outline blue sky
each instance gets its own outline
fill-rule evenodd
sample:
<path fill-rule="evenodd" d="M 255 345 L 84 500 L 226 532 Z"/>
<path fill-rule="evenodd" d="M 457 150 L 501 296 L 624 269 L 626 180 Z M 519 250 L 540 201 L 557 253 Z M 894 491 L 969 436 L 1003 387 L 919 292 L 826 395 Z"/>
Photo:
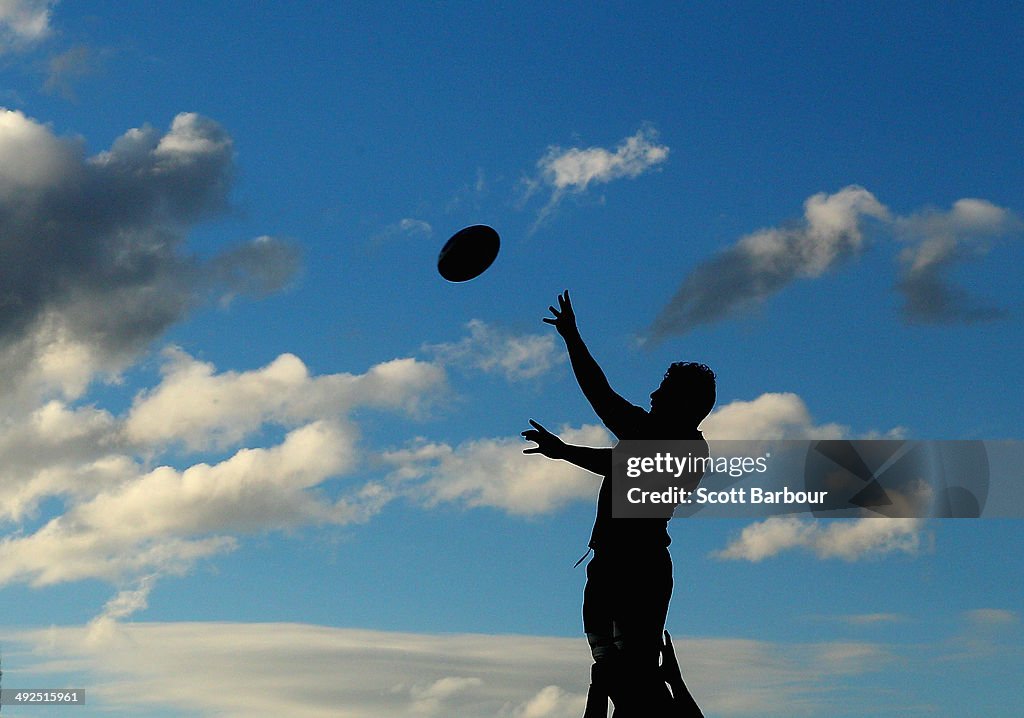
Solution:
<path fill-rule="evenodd" d="M 81 716 L 569 716 L 581 714 L 590 659 L 578 620 L 584 573 L 570 568 L 588 539 L 598 480 L 521 452 L 519 434 L 531 416 L 585 444 L 608 439 L 579 392 L 544 314 L 558 292 L 571 288 L 584 337 L 621 394 L 642 405 L 672 360 L 704 360 L 719 373 L 718 409 L 703 425 L 708 437 L 788 438 L 874 435 L 934 439 L 1021 439 L 1022 250 L 1024 10 L 1011 4 L 936 5 L 704 4 L 428 4 L 70 3 L 0 0 L 0 618 L 5 687 L 84 686 L 90 699 Z M 706 520 L 672 523 L 676 587 L 669 621 L 691 689 L 708 716 L 1020 715 L 1024 579 L 1019 520 Z M 503 248 L 492 269 L 471 283 L 450 285 L 435 273 L 437 251 L 454 230 L 481 222 L 499 229 Z"/>

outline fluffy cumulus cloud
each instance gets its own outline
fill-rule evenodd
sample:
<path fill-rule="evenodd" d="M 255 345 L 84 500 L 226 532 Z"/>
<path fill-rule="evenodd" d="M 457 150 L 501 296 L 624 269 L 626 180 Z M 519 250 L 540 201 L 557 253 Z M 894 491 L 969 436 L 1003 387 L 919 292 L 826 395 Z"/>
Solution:
<path fill-rule="evenodd" d="M 291 427 L 313 418 L 325 418 L 358 406 L 370 406 L 416 413 L 428 401 L 434 390 L 444 383 L 444 371 L 436 365 L 408 358 L 379 363 L 363 374 L 339 373 L 312 377 L 305 365 L 296 355 L 283 354 L 264 367 L 244 372 L 228 371 L 218 373 L 212 364 L 199 361 L 178 349 L 166 350 L 161 382 L 155 387 L 136 396 L 123 426 L 127 439 L 141 445 L 166 445 L 178 442 L 193 450 L 233 445 L 268 423 Z"/>
<path fill-rule="evenodd" d="M 262 369 L 224 373 L 178 350 L 167 350 L 159 384 L 138 394 L 121 415 L 79 401 L 95 378 L 127 367 L 167 328 L 204 300 L 271 293 L 285 285 L 298 269 L 298 255 L 289 244 L 265 235 L 200 260 L 184 244 L 191 227 L 227 207 L 233 172 L 233 142 L 215 121 L 190 112 L 177 115 L 165 132 L 147 126 L 126 131 L 108 150 L 88 156 L 81 139 L 57 136 L 50 128 L 14 110 L 0 110 L 0 419 L 0 517 L 7 533 L 0 541 L 0 584 L 19 582 L 37 586 L 84 579 L 105 579 L 124 589 L 104 607 L 100 623 L 116 621 L 143 607 L 154 582 L 165 574 L 188 570 L 197 560 L 234 548 L 238 535 L 292 526 L 363 521 L 388 499 L 372 482 L 327 492 L 324 482 L 351 473 L 360 460 L 359 431 L 349 415 L 364 406 L 404 415 L 416 414 L 445 383 L 442 367 L 409 358 L 383 362 L 360 374 L 311 375 L 298 357 L 282 355 Z M 10 25 L 30 4 L 0 4 L 0 21 Z M 201 451 L 221 453 L 205 462 L 192 454 Z M 167 454 L 175 455 L 176 465 L 156 465 Z"/>
<path fill-rule="evenodd" d="M 0 0 L 0 52 L 22 49 L 48 36 L 51 32 L 50 21 L 51 10 L 57 0 Z"/>
<path fill-rule="evenodd" d="M 29 535 L 0 541 L 0 584 L 18 580 L 40 585 L 94 577 L 113 579 L 149 570 L 179 570 L 194 560 L 231 547 L 233 534 L 320 522 L 346 523 L 360 518 L 361 510 L 346 499 L 330 503 L 307 491 L 348 468 L 353 456 L 351 438 L 338 428 L 319 421 L 291 432 L 280 445 L 267 449 L 243 449 L 215 465 L 200 463 L 181 471 L 167 466 L 120 477 L 122 482 L 73 507 Z"/>
<path fill-rule="evenodd" d="M 537 163 L 538 177 L 527 182 L 531 193 L 543 187 L 550 191 L 550 199 L 539 215 L 535 227 L 546 220 L 566 195 L 586 192 L 591 185 L 608 183 L 621 178 L 635 178 L 666 161 L 669 154 L 669 147 L 658 143 L 657 134 L 652 128 L 643 128 L 635 134 L 626 138 L 613 150 L 600 147 L 549 147 L 546 153 Z"/>
<path fill-rule="evenodd" d="M 772 517 L 748 525 L 723 549 L 715 554 L 720 559 L 760 561 L 794 549 L 807 551 L 822 559 L 838 559 L 852 561 L 889 554 L 915 554 L 922 548 L 924 523 L 917 519 L 868 518 L 864 519 L 820 521 L 794 517 Z M 803 400 L 793 393 L 766 393 L 750 401 L 737 400 L 715 410 L 700 426 L 712 445 L 719 439 L 768 440 L 791 439 L 838 439 L 852 436 L 849 427 L 835 423 L 817 424 Z M 895 428 L 884 435 L 895 439 L 902 435 L 902 429 Z"/>
<path fill-rule="evenodd" d="M 118 368 L 210 294 L 263 293 L 280 288 L 297 268 L 294 249 L 271 237 L 262 237 L 204 262 L 187 252 L 183 242 L 191 225 L 226 207 L 233 169 L 233 146 L 230 136 L 216 122 L 193 113 L 178 114 L 166 133 L 147 127 L 127 131 L 106 151 L 87 157 L 81 140 L 56 136 L 51 129 L 16 111 L 0 110 L 0 304 L 0 394 L 28 388 L 56 389 L 70 396 L 81 392 L 87 379 L 101 369 Z"/>
<path fill-rule="evenodd" d="M 838 559 L 853 561 L 895 553 L 914 555 L 922 548 L 922 521 L 918 519 L 873 518 L 824 522 L 790 517 L 772 517 L 749 525 L 723 549 L 716 554 L 721 559 L 744 560 L 756 562 L 796 549 L 808 551 L 822 559 Z"/>
<path fill-rule="evenodd" d="M 551 333 L 539 334 L 517 334 L 505 331 L 474 318 L 466 325 L 468 335 L 457 342 L 425 345 L 424 349 L 445 364 L 465 365 L 490 373 L 499 373 L 511 381 L 530 379 L 542 375 L 564 360 L 564 353 L 560 351 Z"/>
<path fill-rule="evenodd" d="M 557 191 L 585 191 L 591 183 L 606 183 L 619 178 L 634 178 L 668 158 L 669 148 L 656 142 L 656 133 L 648 129 L 644 129 L 623 140 L 613 152 L 601 147 L 574 148 L 551 147 L 538 164 L 545 182 Z"/>
<path fill-rule="evenodd" d="M 348 629 L 299 624 L 135 623 L 61 628 L 5 636 L 5 646 L 15 640 L 32 662 L 24 667 L 42 682 L 52 673 L 67 676 L 70 671 L 89 687 L 89 701 L 118 713 L 137 715 L 153 710 L 166 709 L 224 718 L 285 715 L 300 718 L 406 716 L 460 716 L 466 718 L 569 718 L 582 715 L 589 678 L 589 653 L 584 640 L 533 636 L 437 635 Z M 852 700 L 868 702 L 895 715 L 914 697 L 878 695 L 862 678 L 893 660 L 895 647 L 869 642 L 782 643 L 725 638 L 676 638 L 674 643 L 695 698 L 709 714 L 728 716 L 793 715 L 795 705 L 805 715 L 833 715 Z"/>
<path fill-rule="evenodd" d="M 391 479 L 404 493 L 427 506 L 449 503 L 470 507 L 496 508 L 515 515 L 534 515 L 554 511 L 573 501 L 584 499 L 594 500 L 601 478 L 568 463 L 522 454 L 525 445 L 520 438 L 493 438 L 469 441 L 454 447 L 443 443 L 423 443 L 384 454 L 384 461 L 394 468 Z M 563 427 L 558 433 L 566 442 L 588 446 L 610 446 L 614 440 L 602 426 L 587 425 L 579 428 Z"/>
<path fill-rule="evenodd" d="M 999 318 L 1005 314 L 1002 310 L 973 297 L 964 289 L 952 283 L 948 276 L 958 264 L 987 254 L 993 240 L 1020 233 L 1024 226 L 1020 218 L 1009 210 L 980 199 L 960 199 L 946 212 L 929 210 L 898 219 L 896 225 L 897 233 L 907 244 L 899 256 L 902 273 L 896 286 L 904 300 L 902 315 L 907 322 L 939 324 L 974 322 Z"/>
<path fill-rule="evenodd" d="M 94 407 L 76 407 L 59 400 L 51 400 L 20 421 L 4 421 L 0 427 L 0 448 L 6 460 L 0 470 L 0 516 L 19 527 L 0 541 L 0 585 L 15 582 L 43 585 L 89 578 L 143 583 L 104 612 L 114 618 L 124 615 L 124 606 L 139 606 L 156 576 L 185 571 L 199 560 L 233 548 L 239 535 L 297 526 L 364 522 L 389 500 L 390 494 L 375 482 L 353 481 L 331 495 L 322 487 L 327 480 L 350 475 L 362 460 L 359 433 L 349 415 L 358 408 L 373 407 L 404 415 L 414 414 L 445 386 L 443 369 L 409 358 L 377 364 L 361 374 L 311 375 L 297 356 L 283 355 L 262 368 L 246 372 L 222 372 L 177 350 L 170 350 L 160 384 L 137 395 L 130 409 L 118 416 Z M 230 449 L 220 461 L 151 467 L 151 459 L 174 447 L 188 451 Z M 244 446 L 267 426 L 284 429 L 284 438 L 269 446 Z M 64 509 L 34 529 L 42 503 L 48 499 L 59 501 Z"/>
<path fill-rule="evenodd" d="M 749 439 L 766 440 L 812 438 L 821 439 L 840 438 L 849 434 L 848 427 L 833 423 L 821 425 L 815 423 L 806 404 L 798 395 L 791 393 L 765 393 L 751 401 L 737 400 L 716 409 L 700 425 L 707 439 L 745 440 Z"/>
<path fill-rule="evenodd" d="M 663 308 L 650 330 L 653 339 L 685 333 L 698 326 L 727 318 L 761 303 L 794 281 L 820 277 L 862 251 L 865 242 L 862 224 L 865 218 L 887 219 L 889 212 L 869 191 L 857 186 L 849 186 L 833 194 L 819 193 L 805 200 L 803 220 L 793 226 L 768 228 L 746 236 L 696 268 L 684 280 L 667 306 Z"/>

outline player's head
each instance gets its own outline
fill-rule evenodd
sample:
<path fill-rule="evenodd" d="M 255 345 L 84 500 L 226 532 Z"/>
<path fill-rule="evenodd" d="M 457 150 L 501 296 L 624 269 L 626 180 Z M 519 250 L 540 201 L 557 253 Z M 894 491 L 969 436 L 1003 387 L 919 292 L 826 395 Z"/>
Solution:
<path fill-rule="evenodd" d="M 660 415 L 677 416 L 683 420 L 697 425 L 709 414 L 716 401 L 716 378 L 714 372 L 704 364 L 692 362 L 675 362 L 668 368 L 660 385 L 651 395 L 651 411 Z"/>

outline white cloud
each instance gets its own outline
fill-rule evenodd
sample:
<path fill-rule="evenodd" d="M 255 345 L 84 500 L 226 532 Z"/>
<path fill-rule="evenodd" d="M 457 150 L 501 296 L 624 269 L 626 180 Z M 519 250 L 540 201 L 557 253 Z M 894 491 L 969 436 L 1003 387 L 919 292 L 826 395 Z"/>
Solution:
<path fill-rule="evenodd" d="M 351 437 L 339 426 L 319 421 L 291 431 L 280 445 L 267 449 L 243 449 L 216 465 L 197 464 L 180 471 L 168 466 L 120 477 L 122 482 L 73 507 L 30 534 L 9 536 L 0 542 L 0 584 L 21 580 L 37 586 L 89 578 L 113 580 L 142 573 L 180 572 L 196 560 L 234 547 L 233 534 L 327 522 L 340 523 L 362 520 L 376 509 L 372 496 L 326 500 L 309 491 L 324 481 L 350 468 L 354 459 Z"/>
<path fill-rule="evenodd" d="M 410 235 L 423 235 L 428 236 L 433 233 L 433 228 L 427 221 L 413 218 L 403 218 L 398 224 L 398 229 Z"/>
<path fill-rule="evenodd" d="M 364 374 L 341 373 L 312 377 L 301 359 L 291 354 L 283 354 L 263 368 L 242 372 L 229 371 L 217 374 L 212 364 L 199 361 L 177 349 L 166 350 L 162 381 L 153 389 L 140 393 L 135 399 L 124 425 L 127 438 L 144 445 L 159 446 L 181 441 L 191 449 L 229 446 L 241 440 L 268 422 L 286 426 L 295 426 L 306 421 L 336 416 L 357 405 L 392 409 L 412 413 L 419 411 L 444 385 L 444 371 L 436 365 L 408 358 L 377 364 Z"/>
<path fill-rule="evenodd" d="M 577 716 L 585 707 L 585 698 L 576 693 L 571 693 L 564 690 L 555 685 L 549 685 L 540 690 L 535 696 L 513 712 L 514 718 L 554 718 L 558 716 Z"/>
<path fill-rule="evenodd" d="M 0 0 L 0 53 L 9 50 L 22 48 L 47 37 L 51 31 L 50 22 L 51 8 L 56 4 L 56 0 Z"/>
<path fill-rule="evenodd" d="M 102 614 L 102 619 L 117 620 L 125 618 L 148 606 L 148 597 L 152 589 L 155 577 L 151 575 L 140 579 L 136 588 L 123 590 L 105 604 Z"/>
<path fill-rule="evenodd" d="M 79 149 L 76 142 L 55 137 L 48 128 L 28 118 L 20 111 L 0 109 L 0 168 L 0 198 L 16 192 L 24 193 L 56 183 L 66 173 L 74 172 Z"/>
<path fill-rule="evenodd" d="M 1019 621 L 1019 614 L 1014 611 L 1006 609 L 983 608 L 967 611 L 964 615 L 968 622 L 975 625 L 984 626 L 1005 626 L 1014 624 Z"/>
<path fill-rule="evenodd" d="M 887 624 L 900 623 L 906 621 L 907 617 L 901 614 L 891 613 L 871 613 L 867 614 L 850 614 L 837 617 L 841 622 L 856 626 L 869 626 Z"/>
<path fill-rule="evenodd" d="M 107 412 L 93 407 L 71 408 L 59 401 L 51 401 L 25 415 L 9 415 L 0 420 L 0 499 L 0 520 L 21 523 L 34 519 L 40 503 L 48 497 L 74 502 L 86 500 L 106 488 L 114 485 L 135 469 L 135 462 L 122 452 L 118 439 L 119 431 L 117 420 Z"/>
<path fill-rule="evenodd" d="M 766 393 L 750 401 L 736 400 L 714 410 L 701 424 L 701 428 L 707 439 L 765 440 L 811 438 L 825 439 L 845 437 L 850 433 L 847 427 L 833 423 L 822 425 L 815 424 L 805 402 L 794 393 Z"/>
<path fill-rule="evenodd" d="M 5 637 L 5 646 L 16 640 L 33 662 L 22 667 L 43 681 L 50 672 L 66 677 L 73 670 L 89 688 L 90 703 L 118 715 L 139 715 L 158 708 L 229 718 L 288 715 L 292 718 L 325 718 L 343 713 L 348 718 L 391 716 L 456 715 L 465 718 L 575 718 L 583 713 L 591 659 L 584 639 L 507 635 L 401 633 L 294 624 L 136 623 L 95 628 L 55 627 Z M 869 704 L 900 715 L 900 699 L 881 697 L 860 678 L 893 660 L 892 650 L 885 645 L 861 642 L 783 643 L 725 638 L 675 638 L 674 643 L 694 697 L 709 715 L 738 716 L 834 715 L 841 706 Z"/>
<path fill-rule="evenodd" d="M 430 237 L 433 233 L 433 228 L 431 224 L 425 220 L 414 218 L 403 218 L 400 220 L 388 225 L 378 234 L 373 239 L 379 242 L 396 237 L 406 237 L 410 238 L 425 237 Z"/>
<path fill-rule="evenodd" d="M 55 399 L 23 415 L 12 413 L 0 425 L 0 451 L 6 459 L 0 469 L 0 516 L 15 523 L 15 530 L 0 541 L 0 583 L 23 582 L 38 586 L 95 577 L 117 583 L 148 580 L 188 570 L 196 561 L 235 548 L 238 535 L 299 526 L 364 522 L 393 497 L 382 485 L 364 481 L 341 489 L 331 498 L 321 488 L 326 480 L 352 473 L 361 460 L 357 430 L 349 415 L 361 406 L 413 414 L 445 386 L 441 367 L 412 359 L 398 359 L 373 366 L 366 373 L 311 376 L 302 361 L 292 355 L 283 355 L 265 367 L 250 372 L 220 372 L 177 349 L 169 350 L 162 380 L 155 388 L 138 394 L 130 410 L 121 418 L 94 407 L 75 407 Z M 150 460 L 178 441 L 190 449 L 233 448 L 233 453 L 218 462 L 150 468 Z M 267 425 L 287 429 L 285 439 L 270 447 L 237 447 Z M 41 503 L 54 498 L 64 506 L 41 526 L 29 531 Z M 125 601 L 145 594 L 123 594 L 105 609 L 103 615 L 120 616 Z"/>
<path fill-rule="evenodd" d="M 848 186 L 833 194 L 818 193 L 805 200 L 803 221 L 794 227 L 773 227 L 750 234 L 695 268 L 684 280 L 674 296 L 662 310 L 650 330 L 651 338 L 658 339 L 675 334 L 684 334 L 699 325 L 721 320 L 758 305 L 797 279 L 819 277 L 862 251 L 864 243 L 862 220 L 868 217 L 887 221 L 890 213 L 869 191 L 857 186 Z"/>
<path fill-rule="evenodd" d="M 821 559 L 841 559 L 849 562 L 896 553 L 914 555 L 921 550 L 923 522 L 917 519 L 874 518 L 820 521 L 788 517 L 773 517 L 748 525 L 726 547 L 715 554 L 718 558 L 756 562 L 776 556 L 783 552 L 798 549 L 811 552 Z"/>
<path fill-rule="evenodd" d="M 448 676 L 435 681 L 425 688 L 413 687 L 411 691 L 414 701 L 411 707 L 411 712 L 426 715 L 443 715 L 444 705 L 460 693 L 468 694 L 482 688 L 483 682 L 479 677 L 466 677 Z"/>
<path fill-rule="evenodd" d="M 748 525 L 723 549 L 714 554 L 719 558 L 757 562 L 784 552 L 798 549 L 811 552 L 821 559 L 839 559 L 851 561 L 893 553 L 915 554 L 921 549 L 923 522 L 917 519 L 868 518 L 864 519 L 819 521 L 793 517 L 773 517 Z M 715 410 L 700 426 L 710 443 L 718 440 L 838 439 L 850 436 L 850 428 L 836 423 L 816 424 L 804 401 L 794 393 L 766 393 L 751 401 L 736 400 Z M 903 432 L 898 428 L 888 432 L 886 436 L 897 437 Z"/>
<path fill-rule="evenodd" d="M 602 478 L 562 461 L 553 461 L 540 456 L 522 454 L 523 449 L 530 445 L 518 438 L 471 440 L 454 447 L 445 444 L 425 443 L 383 454 L 383 461 L 395 467 L 391 480 L 405 487 L 403 491 L 429 506 L 445 503 L 456 503 L 470 508 L 483 507 L 497 508 L 515 515 L 533 515 L 551 512 L 580 499 L 594 500 Z M 613 440 L 602 426 L 586 425 L 577 429 L 564 427 L 559 433 L 566 442 L 589 446 L 610 446 Z"/>
<path fill-rule="evenodd" d="M 424 350 L 435 355 L 439 361 L 445 364 L 463 364 L 491 373 L 501 373 L 507 380 L 514 381 L 534 378 L 545 373 L 564 360 L 564 353 L 559 350 L 551 333 L 539 334 L 513 334 L 487 324 L 481 320 L 473 319 L 466 326 L 470 334 L 458 342 L 425 345 Z"/>
<path fill-rule="evenodd" d="M 667 159 L 669 151 L 668 146 L 656 144 L 656 134 L 647 128 L 622 141 L 614 152 L 598 147 L 564 149 L 556 146 L 550 147 L 546 155 L 537 163 L 546 182 L 558 191 L 585 191 L 592 182 L 606 183 L 619 178 L 634 178 Z"/>
<path fill-rule="evenodd" d="M 542 184 L 551 189 L 551 195 L 546 205 L 539 214 L 535 228 L 548 218 L 567 193 L 583 193 L 593 184 L 604 184 L 620 178 L 635 178 L 667 160 L 669 152 L 668 146 L 657 143 L 657 134 L 653 129 L 643 128 L 633 135 L 624 139 L 613 151 L 600 147 L 578 148 L 549 147 L 546 153 L 537 163 L 540 178 L 529 181 L 532 192 Z"/>

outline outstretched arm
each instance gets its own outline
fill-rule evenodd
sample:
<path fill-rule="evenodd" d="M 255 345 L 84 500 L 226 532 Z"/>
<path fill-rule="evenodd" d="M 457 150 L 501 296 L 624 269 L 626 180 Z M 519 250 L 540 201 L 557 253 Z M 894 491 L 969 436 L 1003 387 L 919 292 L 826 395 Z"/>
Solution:
<path fill-rule="evenodd" d="M 535 428 L 521 432 L 526 440 L 536 442 L 539 446 L 524 449 L 523 454 L 534 454 L 539 453 L 550 458 L 564 460 L 593 473 L 603 475 L 608 473 L 611 467 L 612 453 L 611 448 L 600 448 L 572 445 L 564 442 L 537 422 L 531 419 L 529 423 Z"/>
<path fill-rule="evenodd" d="M 566 289 L 558 298 L 559 308 L 548 307 L 554 317 L 545 317 L 542 321 L 553 325 L 565 342 L 572 369 L 582 392 L 604 424 L 618 436 L 623 413 L 636 408 L 614 391 L 610 385 L 604 373 L 583 341 L 579 331 L 568 291 Z"/>

